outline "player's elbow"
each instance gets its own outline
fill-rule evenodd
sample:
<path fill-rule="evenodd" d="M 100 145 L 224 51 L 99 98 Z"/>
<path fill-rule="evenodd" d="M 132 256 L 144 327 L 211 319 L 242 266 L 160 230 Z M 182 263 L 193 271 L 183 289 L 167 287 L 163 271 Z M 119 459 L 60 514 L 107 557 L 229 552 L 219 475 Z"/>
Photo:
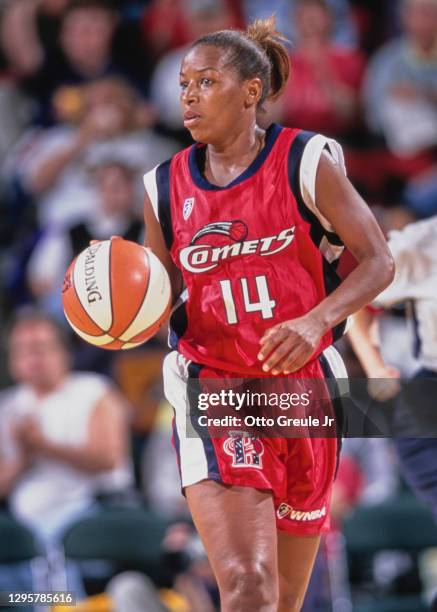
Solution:
<path fill-rule="evenodd" d="M 379 255 L 378 258 L 378 276 L 380 283 L 379 291 L 381 291 L 387 287 L 394 280 L 395 272 L 395 264 L 394 259 L 387 245 Z"/>

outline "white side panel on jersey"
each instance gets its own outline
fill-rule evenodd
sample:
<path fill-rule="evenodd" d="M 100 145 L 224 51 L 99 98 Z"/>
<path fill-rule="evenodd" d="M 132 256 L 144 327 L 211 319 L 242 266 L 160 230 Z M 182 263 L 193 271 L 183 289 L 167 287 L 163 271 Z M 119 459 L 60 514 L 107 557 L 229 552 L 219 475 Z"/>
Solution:
<path fill-rule="evenodd" d="M 114 339 L 113 337 L 107 334 L 103 334 L 100 336 L 94 336 L 87 334 L 75 326 L 67 316 L 65 313 L 66 318 L 73 329 L 81 338 L 88 342 L 97 346 L 103 346 L 113 341 Z"/>
<path fill-rule="evenodd" d="M 149 250 L 144 250 L 145 259 L 148 259 L 149 275 L 149 281 L 146 294 L 142 304 L 135 318 L 125 332 L 119 336 L 120 340 L 128 342 L 131 338 L 144 331 L 150 326 L 154 324 L 161 317 L 169 303 L 171 294 L 170 280 L 164 267 L 156 256 Z"/>
<path fill-rule="evenodd" d="M 331 345 L 323 351 L 323 355 L 324 355 L 328 363 L 333 374 L 338 382 L 338 388 L 341 395 L 347 394 L 349 390 L 348 374 L 342 358 L 339 353 L 334 346 Z"/>
<path fill-rule="evenodd" d="M 112 322 L 112 310 L 110 290 L 110 256 L 111 240 L 106 240 L 91 246 L 84 250 L 78 257 L 75 264 L 73 274 L 74 284 L 80 301 L 84 309 L 93 321 L 102 329 L 107 331 L 111 328 Z"/>
<path fill-rule="evenodd" d="M 316 178 L 318 165 L 323 151 L 327 148 L 329 153 L 336 164 L 339 164 L 346 176 L 346 171 L 342 149 L 340 145 L 335 140 L 327 138 L 323 135 L 317 134 L 308 141 L 303 152 L 300 167 L 300 187 L 302 196 L 305 203 L 308 207 L 316 216 L 325 229 L 332 232 L 333 228 L 326 218 L 319 211 L 316 204 Z"/>
<path fill-rule="evenodd" d="M 145 188 L 150 200 L 156 217 L 159 222 L 158 209 L 158 193 L 156 179 L 156 172 L 158 165 L 154 168 L 143 176 L 143 180 Z"/>
<path fill-rule="evenodd" d="M 163 370 L 164 386 L 164 391 L 166 398 L 175 410 L 175 421 L 179 442 L 180 463 L 182 484 L 183 487 L 196 483 L 208 477 L 208 465 L 202 438 L 186 438 L 186 422 L 188 410 L 187 393 L 187 376 L 186 369 L 189 363 L 176 350 L 165 357 Z"/>
<path fill-rule="evenodd" d="M 335 245 L 331 244 L 324 235 L 319 246 L 320 251 L 326 260 L 330 263 L 337 260 L 340 256 L 344 250 L 344 246 Z"/>

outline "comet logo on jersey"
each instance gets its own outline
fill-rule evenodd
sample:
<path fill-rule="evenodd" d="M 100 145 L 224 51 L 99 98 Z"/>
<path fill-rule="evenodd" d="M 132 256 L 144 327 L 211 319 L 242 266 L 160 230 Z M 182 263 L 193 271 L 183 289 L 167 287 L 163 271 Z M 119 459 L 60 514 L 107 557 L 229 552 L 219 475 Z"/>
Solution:
<path fill-rule="evenodd" d="M 246 436 L 228 438 L 223 444 L 223 448 L 226 453 L 227 454 L 232 457 L 232 467 L 243 468 L 251 468 L 262 469 L 262 455 L 264 451 L 263 443 L 257 438 Z"/>
<path fill-rule="evenodd" d="M 248 229 L 244 222 L 238 221 L 210 223 L 199 230 L 192 239 L 190 245 L 181 250 L 179 256 L 182 266 L 191 273 L 202 273 L 216 268 L 220 262 L 239 256 L 258 254 L 262 256 L 268 256 L 283 250 L 289 246 L 295 237 L 295 226 L 283 230 L 277 234 L 246 241 Z M 199 239 L 212 234 L 229 237 L 231 243 L 220 246 L 213 246 L 206 244 L 195 244 Z"/>
<path fill-rule="evenodd" d="M 229 236 L 233 241 L 238 242 L 244 241 L 248 233 L 247 225 L 242 220 L 235 220 L 230 222 L 226 221 L 222 222 L 215 222 L 208 224 L 205 226 L 195 234 L 191 241 L 191 245 L 195 244 L 199 238 L 209 234 L 215 234 Z"/>

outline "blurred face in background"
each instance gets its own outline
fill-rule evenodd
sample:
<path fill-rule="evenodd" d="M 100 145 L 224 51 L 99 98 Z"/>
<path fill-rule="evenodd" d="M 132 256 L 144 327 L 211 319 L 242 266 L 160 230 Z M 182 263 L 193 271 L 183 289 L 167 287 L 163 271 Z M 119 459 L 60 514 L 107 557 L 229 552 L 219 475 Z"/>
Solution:
<path fill-rule="evenodd" d="M 230 20 L 229 14 L 223 3 L 218 1 L 206 9 L 192 11 L 188 18 L 188 22 L 190 31 L 189 34 L 192 41 L 205 35 L 212 32 L 229 28 Z"/>
<path fill-rule="evenodd" d="M 130 215 L 133 209 L 135 195 L 133 181 L 133 174 L 129 169 L 119 164 L 114 163 L 103 166 L 97 169 L 95 173 L 97 185 L 101 198 L 101 204 L 102 212 L 109 216 L 122 215 Z"/>
<path fill-rule="evenodd" d="M 78 8 L 67 13 L 63 21 L 60 40 L 62 49 L 73 66 L 82 72 L 92 74 L 104 69 L 110 58 L 111 48 L 116 21 L 115 15 L 111 11 L 96 7 Z"/>
<path fill-rule="evenodd" d="M 116 79 L 107 78 L 96 82 L 86 87 L 85 96 L 85 114 L 94 115 L 97 121 L 101 122 L 103 129 L 107 128 L 109 134 L 114 134 L 122 133 L 129 130 L 135 126 L 138 109 L 138 105 L 134 93 L 122 82 Z"/>
<path fill-rule="evenodd" d="M 332 17 L 328 8 L 322 3 L 311 0 L 304 0 L 297 3 L 294 15 L 296 26 L 296 30 L 299 41 L 309 39 L 325 41 L 330 39 L 332 28 Z"/>
<path fill-rule="evenodd" d="M 403 8 L 403 21 L 406 34 L 413 42 L 425 50 L 430 50 L 437 44 L 437 0 L 405 0 Z"/>
<path fill-rule="evenodd" d="M 52 390 L 62 381 L 69 369 L 69 356 L 59 336 L 58 331 L 54 325 L 48 321 L 26 321 L 17 323 L 10 334 L 9 343 L 9 365 L 11 374 L 15 381 L 29 385 L 39 392 L 46 392 Z"/>
<path fill-rule="evenodd" d="M 40 0 L 39 4 L 43 11 L 48 14 L 53 15 L 61 15 L 70 2 L 70 0 Z"/>

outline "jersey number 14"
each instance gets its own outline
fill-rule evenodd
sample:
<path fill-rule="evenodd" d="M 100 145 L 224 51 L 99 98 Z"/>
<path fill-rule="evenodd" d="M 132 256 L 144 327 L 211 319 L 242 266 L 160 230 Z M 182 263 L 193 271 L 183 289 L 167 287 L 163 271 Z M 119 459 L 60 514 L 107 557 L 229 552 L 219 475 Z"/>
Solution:
<path fill-rule="evenodd" d="M 268 319 L 273 318 L 273 310 L 276 305 L 275 299 L 270 298 L 266 276 L 255 276 L 256 289 L 258 296 L 258 301 L 254 302 L 250 301 L 248 282 L 248 278 L 241 278 L 240 281 L 245 311 L 249 313 L 260 312 L 263 319 Z M 230 280 L 226 279 L 220 281 L 222 295 L 226 312 L 227 320 L 229 324 L 234 324 L 238 323 L 235 301 Z"/>

